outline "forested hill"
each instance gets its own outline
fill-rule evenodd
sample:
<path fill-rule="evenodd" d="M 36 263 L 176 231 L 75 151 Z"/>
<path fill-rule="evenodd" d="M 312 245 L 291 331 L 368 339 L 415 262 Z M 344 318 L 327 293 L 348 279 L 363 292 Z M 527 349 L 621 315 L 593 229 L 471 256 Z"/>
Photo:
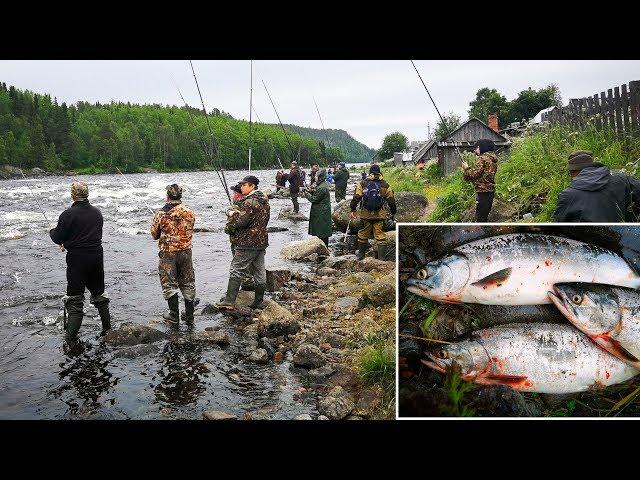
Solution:
<path fill-rule="evenodd" d="M 0 163 L 23 168 L 39 167 L 49 171 L 73 170 L 81 173 L 122 171 L 135 172 L 148 168 L 159 170 L 190 170 L 210 168 L 210 163 L 201 146 L 201 139 L 208 144 L 210 137 L 205 117 L 199 109 L 157 105 L 139 105 L 115 102 L 107 104 L 80 102 L 73 105 L 59 104 L 51 95 L 34 93 L 0 83 Z M 340 150 L 327 148 L 312 136 L 305 136 L 290 131 L 286 137 L 279 126 L 256 123 L 252 125 L 252 169 L 278 167 L 278 156 L 286 168 L 294 157 L 305 165 L 314 162 L 325 164 L 348 158 Z M 249 126 L 247 121 L 234 119 L 228 114 L 214 108 L 209 117 L 217 150 L 216 160 L 226 169 L 242 169 L 248 166 Z"/>
<path fill-rule="evenodd" d="M 376 151 L 359 142 L 345 131 L 340 129 L 321 129 L 307 128 L 294 125 L 283 125 L 288 129 L 304 136 L 309 136 L 321 141 L 325 144 L 327 143 L 327 136 L 331 147 L 338 148 L 343 153 L 345 161 L 350 162 L 369 162 Z"/>

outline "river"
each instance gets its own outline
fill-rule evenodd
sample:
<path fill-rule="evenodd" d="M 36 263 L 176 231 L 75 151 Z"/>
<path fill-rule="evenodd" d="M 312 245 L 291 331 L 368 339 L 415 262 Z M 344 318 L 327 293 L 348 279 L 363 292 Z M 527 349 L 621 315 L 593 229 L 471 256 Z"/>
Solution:
<path fill-rule="evenodd" d="M 166 343 L 159 352 L 131 359 L 115 357 L 115 351 L 99 341 L 100 322 L 96 310 L 85 301 L 86 312 L 80 334 L 87 347 L 82 355 L 74 357 L 65 355 L 62 348 L 63 333 L 58 320 L 66 287 L 65 256 L 49 238 L 47 223 L 39 209 L 40 204 L 51 223 L 71 204 L 70 185 L 74 178 L 89 184 L 89 201 L 101 209 L 105 220 L 103 234 L 106 291 L 111 299 L 111 310 L 114 326 L 126 321 L 137 322 L 167 331 L 160 315 L 166 307 L 159 284 L 157 244 L 148 233 L 151 215 L 144 203 L 156 209 L 164 205 L 165 185 L 173 183 L 184 185 L 183 200 L 196 214 L 196 228 L 205 228 L 213 231 L 193 233 L 193 255 L 199 308 L 220 298 L 226 288 L 228 269 L 231 257 L 228 238 L 223 229 L 228 201 L 215 172 L 126 174 L 127 183 L 120 175 L 93 175 L 0 181 L 0 342 L 2 353 L 0 364 L 0 419 L 143 419 L 200 419 L 204 410 L 220 410 L 240 416 L 250 413 L 268 418 L 290 419 L 301 413 L 316 414 L 313 400 L 293 401 L 304 381 L 289 369 L 289 361 L 259 365 L 247 362 L 241 354 L 242 337 L 235 333 L 230 320 L 221 316 L 196 316 L 196 331 L 217 325 L 230 336 L 231 344 L 227 347 Z M 308 223 L 277 219 L 280 208 L 292 206 L 290 200 L 273 199 L 269 226 L 283 227 L 290 230 L 270 234 L 266 258 L 267 267 L 284 265 L 293 270 L 305 269 L 303 264 L 287 263 L 278 257 L 283 244 L 307 237 Z M 275 171 L 252 171 L 261 181 L 261 187 L 274 189 Z M 229 186 L 241 179 L 245 172 L 226 172 Z M 301 211 L 308 215 L 310 203 L 300 199 Z"/>

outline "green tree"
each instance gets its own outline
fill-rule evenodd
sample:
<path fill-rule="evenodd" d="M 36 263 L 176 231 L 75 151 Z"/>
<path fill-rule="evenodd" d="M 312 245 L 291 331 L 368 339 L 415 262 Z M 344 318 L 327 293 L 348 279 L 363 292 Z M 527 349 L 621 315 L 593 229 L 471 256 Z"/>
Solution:
<path fill-rule="evenodd" d="M 562 106 L 562 100 L 558 86 L 552 84 L 544 88 L 537 90 L 530 88 L 520 92 L 518 96 L 509 103 L 508 112 L 504 124 L 523 120 L 527 120 L 535 116 L 541 110 L 553 106 Z"/>
<path fill-rule="evenodd" d="M 448 114 L 443 115 L 444 123 L 441 121 L 439 121 L 436 127 L 434 134 L 436 139 L 441 141 L 445 139 L 445 138 L 462 124 L 460 116 L 457 115 L 452 112 Z"/>
<path fill-rule="evenodd" d="M 470 102 L 469 118 L 477 118 L 486 123 L 489 113 L 497 113 L 499 122 L 502 122 L 508 111 L 509 103 L 504 96 L 499 93 L 496 89 L 490 89 L 486 87 L 478 90 L 476 94 L 476 98 Z"/>
<path fill-rule="evenodd" d="M 382 145 L 378 152 L 379 160 L 385 160 L 391 158 L 395 152 L 400 152 L 406 150 L 408 144 L 408 140 L 406 136 L 399 132 L 394 132 L 389 134 L 384 137 Z"/>

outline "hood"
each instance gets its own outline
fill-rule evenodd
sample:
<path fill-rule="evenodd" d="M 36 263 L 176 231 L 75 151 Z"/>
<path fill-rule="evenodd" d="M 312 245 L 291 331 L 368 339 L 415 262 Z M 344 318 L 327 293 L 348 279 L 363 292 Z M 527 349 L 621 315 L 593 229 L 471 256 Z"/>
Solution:
<path fill-rule="evenodd" d="M 381 174 L 368 174 L 366 178 L 368 179 L 366 180 L 381 180 L 383 179 L 383 175 Z"/>
<path fill-rule="evenodd" d="M 606 187 L 610 180 L 611 175 L 609 167 L 596 162 L 596 166 L 584 168 L 577 177 L 573 178 L 571 182 L 571 187 L 578 190 L 587 191 L 597 191 Z"/>
<path fill-rule="evenodd" d="M 165 213 L 169 212 L 175 208 L 176 206 L 181 205 L 181 201 L 179 200 L 173 200 L 168 202 L 167 202 L 161 210 L 165 212 Z"/>

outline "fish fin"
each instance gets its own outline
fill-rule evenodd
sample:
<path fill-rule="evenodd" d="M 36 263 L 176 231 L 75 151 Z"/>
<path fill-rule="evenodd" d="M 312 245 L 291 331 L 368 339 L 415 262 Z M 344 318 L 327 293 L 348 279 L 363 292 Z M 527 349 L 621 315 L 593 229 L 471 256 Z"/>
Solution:
<path fill-rule="evenodd" d="M 512 272 L 512 268 L 510 267 L 498 271 L 491 274 L 471 284 L 474 286 L 481 287 L 495 286 L 499 286 L 508 279 Z"/>
<path fill-rule="evenodd" d="M 477 383 L 481 383 L 490 385 L 495 384 L 499 384 L 511 386 L 513 387 L 523 383 L 527 378 L 527 376 L 512 375 L 502 374 L 488 374 L 477 377 Z"/>
<path fill-rule="evenodd" d="M 607 334 L 601 335 L 596 338 L 596 343 L 602 344 L 603 348 L 604 348 L 618 358 L 626 362 L 636 364 L 640 363 L 640 359 L 633 355 L 616 340 L 611 338 Z"/>

